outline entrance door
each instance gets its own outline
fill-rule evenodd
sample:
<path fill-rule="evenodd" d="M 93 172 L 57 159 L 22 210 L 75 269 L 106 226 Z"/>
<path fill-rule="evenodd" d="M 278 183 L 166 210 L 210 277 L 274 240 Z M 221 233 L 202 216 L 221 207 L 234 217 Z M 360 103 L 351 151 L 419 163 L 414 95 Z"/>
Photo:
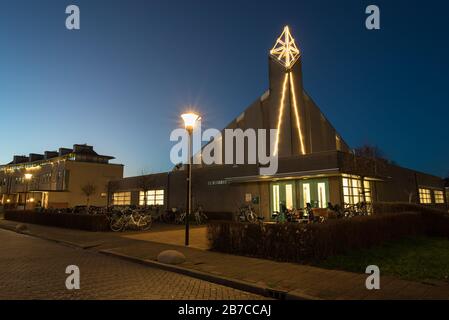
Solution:
<path fill-rule="evenodd" d="M 326 183 L 322 182 L 319 182 L 317 185 L 318 197 L 318 204 L 320 208 L 326 208 L 327 206 L 326 186 Z"/>
<path fill-rule="evenodd" d="M 293 209 L 296 205 L 296 187 L 294 182 L 287 181 L 289 182 L 283 182 L 275 183 L 271 184 L 270 193 L 271 191 L 271 213 L 280 212 L 281 208 L 281 202 L 288 209 Z"/>
<path fill-rule="evenodd" d="M 277 185 L 272 185 L 272 212 L 279 212 L 280 210 L 280 189 L 279 185 L 275 184 Z"/>
<path fill-rule="evenodd" d="M 308 179 L 306 180 L 299 180 L 298 184 L 300 192 L 298 196 L 300 200 L 300 204 L 302 208 L 306 207 L 307 203 L 311 203 L 312 207 L 321 208 L 326 208 L 329 200 L 329 187 L 327 179 Z"/>
<path fill-rule="evenodd" d="M 310 183 L 303 183 L 302 186 L 302 202 L 303 208 L 306 208 L 307 204 L 307 203 L 311 203 L 311 202 Z"/>

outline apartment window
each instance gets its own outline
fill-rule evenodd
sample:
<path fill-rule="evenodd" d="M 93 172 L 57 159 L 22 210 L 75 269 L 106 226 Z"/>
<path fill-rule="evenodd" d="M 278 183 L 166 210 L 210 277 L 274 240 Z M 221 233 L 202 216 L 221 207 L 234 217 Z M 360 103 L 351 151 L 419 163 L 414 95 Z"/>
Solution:
<path fill-rule="evenodd" d="M 131 192 L 116 192 L 118 193 L 113 193 L 113 204 L 116 205 L 130 205 L 131 203 Z"/>
<path fill-rule="evenodd" d="M 147 200 L 146 205 L 164 205 L 164 192 L 163 188 L 158 190 L 149 190 L 146 192 L 147 196 Z M 145 206 L 145 192 L 141 191 L 139 195 L 139 205 L 143 206 L 144 204 Z"/>
<path fill-rule="evenodd" d="M 368 202 L 372 202 L 371 186 L 370 181 L 366 180 L 362 180 L 359 178 L 349 177 L 345 177 L 342 179 L 343 189 L 344 204 L 356 204 L 363 201 Z M 363 182 L 363 188 L 361 187 Z"/>
<path fill-rule="evenodd" d="M 434 190 L 434 196 L 436 205 L 437 204 L 444 204 L 445 202 L 444 195 L 442 190 Z"/>
<path fill-rule="evenodd" d="M 363 181 L 364 187 L 364 191 L 365 201 L 369 203 L 373 202 L 372 201 L 371 190 L 371 185 L 370 181 L 366 180 Z"/>
<path fill-rule="evenodd" d="M 431 193 L 430 189 L 420 188 L 419 189 L 419 195 L 420 203 L 423 204 L 432 204 Z"/>

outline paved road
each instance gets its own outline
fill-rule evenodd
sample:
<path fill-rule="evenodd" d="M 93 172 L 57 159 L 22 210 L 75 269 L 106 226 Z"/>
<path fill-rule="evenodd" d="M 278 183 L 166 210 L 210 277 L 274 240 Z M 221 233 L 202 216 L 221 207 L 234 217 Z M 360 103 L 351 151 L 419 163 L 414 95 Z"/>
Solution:
<path fill-rule="evenodd" d="M 148 267 L 107 256 L 94 252 L 66 246 L 52 242 L 0 229 L 0 300 L 7 299 L 263 299 L 263 297 L 181 275 Z M 68 265 L 76 265 L 80 268 L 81 280 L 81 290 L 67 290 L 65 286 L 66 275 L 65 270 Z"/>

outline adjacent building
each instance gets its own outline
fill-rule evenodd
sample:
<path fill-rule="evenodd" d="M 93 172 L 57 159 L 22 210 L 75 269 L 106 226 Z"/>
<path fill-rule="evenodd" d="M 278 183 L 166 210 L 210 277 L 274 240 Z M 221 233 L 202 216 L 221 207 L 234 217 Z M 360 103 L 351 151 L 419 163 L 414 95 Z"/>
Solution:
<path fill-rule="evenodd" d="M 363 201 L 395 201 L 419 203 L 446 207 L 446 196 L 444 190 L 444 181 L 439 177 L 400 167 L 382 159 L 361 157 L 354 155 L 342 136 L 338 133 L 303 87 L 301 53 L 287 26 L 270 52 L 268 60 L 269 72 L 269 88 L 225 128 L 232 129 L 278 129 L 275 148 L 279 158 L 279 167 L 276 175 L 264 176 L 259 173 L 260 166 L 244 164 L 240 165 L 194 165 L 192 176 L 193 207 L 200 205 L 208 212 L 235 212 L 241 205 L 251 203 L 259 215 L 269 218 L 273 212 L 280 210 L 281 202 L 288 208 L 303 208 L 309 202 L 315 207 L 325 208 L 329 203 L 344 205 L 353 204 Z M 111 182 L 110 187 L 113 191 L 111 201 L 116 205 L 160 205 L 167 209 L 186 207 L 186 172 L 182 166 L 168 172 L 139 177 L 133 177 Z"/>
<path fill-rule="evenodd" d="M 109 163 L 114 157 L 96 154 L 92 146 L 84 144 L 76 144 L 71 148 L 61 148 L 57 151 L 46 151 L 42 154 L 30 154 L 26 156 L 14 156 L 12 162 L 0 166 L 0 203 L 8 207 L 33 209 L 36 205 L 46 208 L 64 208 L 87 204 L 86 186 L 90 189 L 89 204 L 96 206 L 106 206 L 108 201 L 108 185 L 109 181 L 123 178 L 123 165 Z"/>

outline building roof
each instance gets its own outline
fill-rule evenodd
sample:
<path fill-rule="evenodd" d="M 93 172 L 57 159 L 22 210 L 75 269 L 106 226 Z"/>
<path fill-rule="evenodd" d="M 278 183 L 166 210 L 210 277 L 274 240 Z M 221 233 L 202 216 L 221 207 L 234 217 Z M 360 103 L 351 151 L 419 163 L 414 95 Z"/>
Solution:
<path fill-rule="evenodd" d="M 94 151 L 93 146 L 85 144 L 76 144 L 71 148 L 66 148 L 62 147 L 57 150 L 59 151 L 45 151 L 44 154 L 40 154 L 32 153 L 28 156 L 22 155 L 14 155 L 13 161 L 3 165 L 0 165 L 0 167 L 20 165 L 27 165 L 38 164 L 42 162 L 49 161 L 54 161 L 60 159 L 66 159 L 75 161 L 108 163 L 108 161 L 116 158 L 112 156 L 100 155 Z"/>

